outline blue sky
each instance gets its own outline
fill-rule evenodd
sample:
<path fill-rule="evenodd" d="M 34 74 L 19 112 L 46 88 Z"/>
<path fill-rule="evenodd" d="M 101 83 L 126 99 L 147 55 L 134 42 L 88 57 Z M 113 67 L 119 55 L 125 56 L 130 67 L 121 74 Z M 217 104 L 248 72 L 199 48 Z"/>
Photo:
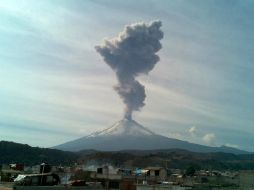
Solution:
<path fill-rule="evenodd" d="M 103 0 L 84 1 L 80 0 L 45 0 L 41 1 L 29 0 L 24 1 L 0 0 L 0 7 L 0 140 L 6 140 L 24 143 L 34 146 L 49 147 L 87 135 L 92 132 L 110 126 L 123 117 L 124 105 L 116 92 L 111 87 L 117 83 L 114 72 L 104 63 L 100 55 L 95 51 L 94 46 L 100 44 L 104 38 L 111 38 L 117 36 L 123 29 L 125 25 L 142 21 L 147 22 L 158 19 L 162 21 L 164 34 L 162 42 L 163 48 L 159 51 L 160 61 L 148 75 L 138 77 L 139 81 L 145 85 L 147 97 L 145 101 L 145 105 L 140 112 L 134 112 L 134 119 L 148 128 L 162 135 L 207 145 L 216 146 L 226 145 L 247 150 L 254 151 L 254 121 L 253 117 L 254 113 L 253 65 L 254 57 L 254 2 L 250 0 L 241 1 L 237 0 L 226 1 L 222 0 L 174 0 L 170 1 L 156 0 L 125 1 Z"/>

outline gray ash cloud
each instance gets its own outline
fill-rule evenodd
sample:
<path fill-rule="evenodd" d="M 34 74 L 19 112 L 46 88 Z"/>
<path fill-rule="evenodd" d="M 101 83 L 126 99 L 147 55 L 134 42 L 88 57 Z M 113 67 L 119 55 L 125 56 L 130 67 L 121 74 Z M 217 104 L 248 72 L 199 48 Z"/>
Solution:
<path fill-rule="evenodd" d="M 142 22 L 133 24 L 126 26 L 124 30 L 120 33 L 118 37 L 104 41 L 104 43 L 95 47 L 98 53 L 103 57 L 105 62 L 115 71 L 118 80 L 118 84 L 114 88 L 118 93 L 123 100 L 126 106 L 124 118 L 131 119 L 133 110 L 138 110 L 145 105 L 144 101 L 146 96 L 144 86 L 137 81 L 136 77 L 141 74 L 147 74 L 153 69 L 155 65 L 159 60 L 159 57 L 156 53 L 162 48 L 160 41 L 163 37 L 163 32 L 159 29 L 162 25 L 161 21 L 154 21 L 147 24 Z"/>

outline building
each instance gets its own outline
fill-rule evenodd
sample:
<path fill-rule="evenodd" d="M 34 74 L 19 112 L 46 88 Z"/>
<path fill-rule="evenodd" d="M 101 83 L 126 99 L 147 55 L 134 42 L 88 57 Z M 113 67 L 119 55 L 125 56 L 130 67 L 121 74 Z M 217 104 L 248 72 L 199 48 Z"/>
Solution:
<path fill-rule="evenodd" d="M 154 181 L 156 182 L 161 181 L 165 181 L 167 178 L 167 170 L 165 168 L 161 167 L 149 167 L 144 169 L 148 172 L 146 172 L 146 178 L 147 176 L 146 180 L 149 181 Z"/>

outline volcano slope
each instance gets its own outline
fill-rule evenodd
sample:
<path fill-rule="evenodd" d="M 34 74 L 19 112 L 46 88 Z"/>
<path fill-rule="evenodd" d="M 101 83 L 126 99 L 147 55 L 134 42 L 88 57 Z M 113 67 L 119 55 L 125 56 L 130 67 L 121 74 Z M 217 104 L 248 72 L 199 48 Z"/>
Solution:
<path fill-rule="evenodd" d="M 221 152 L 239 154 L 244 154 L 248 152 L 240 150 L 234 148 L 222 146 L 223 147 L 212 147 L 191 143 L 184 141 L 176 139 L 166 137 L 155 133 L 144 127 L 133 120 L 129 119 L 123 119 L 118 122 L 112 126 L 106 129 L 99 131 L 93 133 L 87 136 L 55 146 L 54 148 L 66 151 L 76 151 L 87 150 L 92 149 L 102 151 L 109 151 L 132 150 L 140 150 L 173 149 L 182 149 L 195 152 Z"/>

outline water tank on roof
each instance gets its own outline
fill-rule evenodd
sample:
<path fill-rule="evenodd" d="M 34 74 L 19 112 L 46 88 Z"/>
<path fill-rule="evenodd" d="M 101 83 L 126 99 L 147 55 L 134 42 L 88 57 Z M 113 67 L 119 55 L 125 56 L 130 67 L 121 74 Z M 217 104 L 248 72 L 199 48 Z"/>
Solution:
<path fill-rule="evenodd" d="M 49 164 L 43 163 L 40 165 L 40 173 L 47 173 L 51 172 L 51 166 Z"/>

